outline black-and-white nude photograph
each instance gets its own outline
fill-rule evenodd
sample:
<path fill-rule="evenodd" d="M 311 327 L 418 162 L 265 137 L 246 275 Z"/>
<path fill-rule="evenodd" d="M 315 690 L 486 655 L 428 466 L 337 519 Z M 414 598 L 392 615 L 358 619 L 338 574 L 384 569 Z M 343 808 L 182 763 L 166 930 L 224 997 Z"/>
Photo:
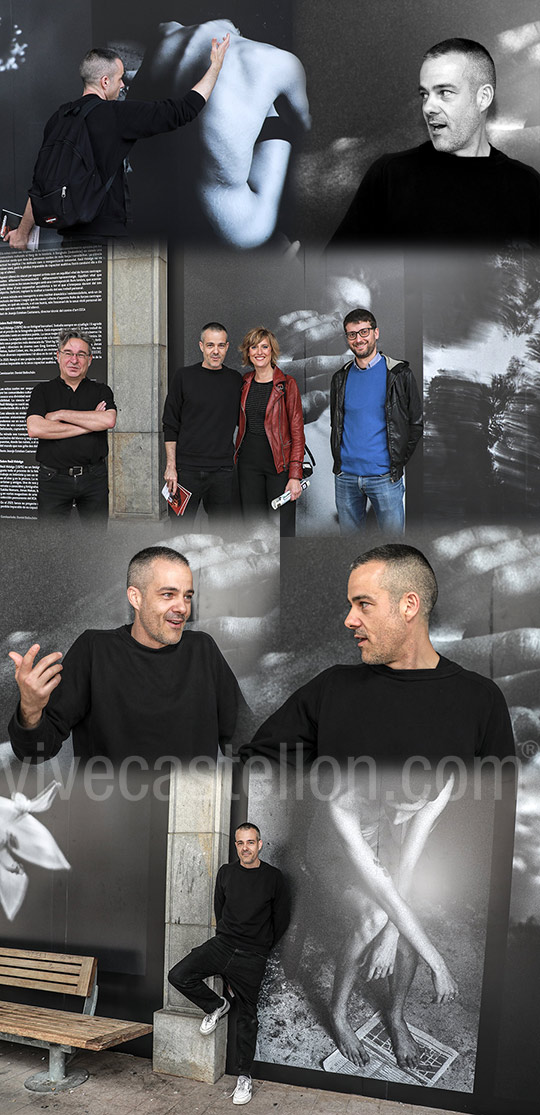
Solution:
<path fill-rule="evenodd" d="M 270 244 L 285 249 L 298 237 L 290 170 L 311 126 L 305 71 L 293 44 L 290 6 L 282 2 L 274 4 L 270 13 L 263 7 L 232 0 L 227 11 L 213 2 L 158 4 L 149 9 L 118 2 L 111 4 L 78 0 L 63 27 L 65 46 L 56 34 L 49 40 L 38 23 L 56 10 L 46 4 L 23 6 L 15 22 L 9 4 L 0 16 L 0 76 L 13 102 L 13 126 L 10 153 L 0 180 L 0 201 L 5 210 L 23 215 L 44 126 L 59 105 L 74 101 L 84 92 L 96 92 L 95 74 L 83 66 L 83 87 L 77 70 L 92 41 L 121 66 L 121 78 L 97 94 L 103 99 L 123 102 L 115 107 L 115 145 L 120 153 L 113 166 L 109 125 L 89 123 L 100 173 L 115 178 L 108 188 L 115 204 L 105 201 L 101 221 L 90 230 L 98 236 L 119 235 L 110 222 L 120 217 L 136 236 L 156 235 L 244 250 Z M 213 40 L 219 53 L 212 55 Z"/>
<path fill-rule="evenodd" d="M 263 724 L 253 742 L 254 770 L 250 777 L 250 813 L 265 816 L 270 860 L 286 874 L 294 898 L 291 927 L 275 957 L 265 986 L 258 1052 L 261 1062 L 297 1067 L 357 1075 L 365 1088 L 367 1078 L 488 1095 L 494 1089 L 484 1051 L 497 1034 L 502 1008 L 508 1013 L 504 978 L 513 836 L 514 765 L 512 731 L 500 736 L 508 703 L 519 763 L 525 763 L 538 746 L 537 674 L 539 617 L 529 595 L 538 577 L 539 535 L 524 528 L 478 526 L 445 534 L 409 531 L 407 540 L 427 555 L 440 585 L 429 637 L 445 663 L 473 671 L 481 687 L 489 677 L 496 682 L 500 708 L 487 733 L 486 747 L 503 758 L 499 801 L 461 777 L 452 785 L 450 762 L 427 788 L 425 776 L 453 733 L 453 757 L 463 755 L 472 712 L 454 709 L 439 721 L 435 712 L 423 746 L 425 692 L 417 702 L 416 759 L 399 770 L 384 758 L 406 745 L 408 686 L 394 700 L 397 742 L 389 730 L 376 742 L 377 723 L 386 725 L 388 710 L 380 705 L 375 720 L 361 692 L 350 711 L 343 700 L 332 730 L 325 718 L 326 691 L 339 684 L 339 671 L 359 662 L 385 661 L 375 655 L 376 629 L 368 616 L 356 620 L 345 593 L 351 564 L 362 548 L 340 540 L 299 541 L 282 552 L 282 648 L 278 664 L 282 708 Z M 385 908 L 384 884 L 396 886 L 454 980 L 457 993 L 439 997 L 429 962 L 418 967 L 404 994 L 401 970 L 393 964 L 396 930 Z M 516 827 L 516 856 L 513 878 L 514 906 L 532 934 L 534 855 L 525 836 L 530 827 L 535 762 L 523 769 Z M 272 773 L 267 759 L 296 739 L 313 750 L 314 717 L 318 732 L 317 775 Z M 355 784 L 344 778 L 343 756 L 363 756 L 364 764 Z M 366 754 L 385 766 L 378 793 L 366 794 L 371 768 Z M 292 1035 L 277 1004 L 284 997 L 301 1022 Z M 526 1049 L 513 1045 L 518 1071 L 529 1070 Z M 363 856 L 382 871 L 380 883 L 366 875 Z M 403 1045 L 404 1024 L 417 1052 L 410 1061 Z M 328 759 L 329 738 L 341 756 L 340 765 Z M 405 797 L 403 771 L 423 776 L 408 783 Z"/>

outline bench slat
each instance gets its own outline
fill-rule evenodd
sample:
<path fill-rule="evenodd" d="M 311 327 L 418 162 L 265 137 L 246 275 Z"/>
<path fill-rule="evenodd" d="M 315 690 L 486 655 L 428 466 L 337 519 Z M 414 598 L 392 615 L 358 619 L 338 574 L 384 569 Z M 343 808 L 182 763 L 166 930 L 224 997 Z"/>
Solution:
<path fill-rule="evenodd" d="M 38 961 L 44 960 L 60 963 L 68 963 L 75 964 L 78 968 L 82 960 L 89 958 L 78 955 L 53 953 L 43 951 L 21 950 L 4 947 L 0 947 L 0 958 L 5 957 L 23 958 L 34 959 Z"/>
<path fill-rule="evenodd" d="M 89 995 L 94 982 L 97 965 L 97 958 L 86 956 L 76 956 L 69 954 L 57 954 L 27 950 L 0 948 L 0 982 L 10 986 L 32 988 L 37 990 L 54 991 L 85 997 Z"/>
<path fill-rule="evenodd" d="M 26 1007 L 6 1002 L 0 1002 L 0 1031 L 9 1034 L 39 1039 L 57 1044 L 65 1044 L 78 1048 L 99 1051 L 152 1032 L 152 1026 L 148 1024 L 91 1016 L 85 1016 L 77 1013 L 44 1008 Z"/>
<path fill-rule="evenodd" d="M 27 958 L 23 956 L 13 957 L 6 957 L 0 949 L 0 963 L 2 973 L 11 969 L 23 969 L 43 971 L 60 971 L 77 976 L 81 969 L 81 964 L 69 963 L 58 963 L 53 961 L 53 959 L 36 961 L 34 958 Z"/>
<path fill-rule="evenodd" d="M 3 975 L 0 968 L 0 985 L 19 987 L 67 993 L 74 995 L 79 994 L 77 988 L 78 984 L 76 979 L 72 977 L 66 980 L 65 976 L 55 973 L 34 973 L 32 978 L 10 974 Z"/>

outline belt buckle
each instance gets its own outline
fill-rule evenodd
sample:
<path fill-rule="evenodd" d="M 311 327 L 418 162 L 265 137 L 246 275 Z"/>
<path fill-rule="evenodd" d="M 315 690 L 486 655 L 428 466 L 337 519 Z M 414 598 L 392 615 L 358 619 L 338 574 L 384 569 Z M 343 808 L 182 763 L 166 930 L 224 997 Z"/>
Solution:
<path fill-rule="evenodd" d="M 73 477 L 77 477 L 82 475 L 84 470 L 82 466 L 74 466 L 69 469 L 69 476 Z"/>

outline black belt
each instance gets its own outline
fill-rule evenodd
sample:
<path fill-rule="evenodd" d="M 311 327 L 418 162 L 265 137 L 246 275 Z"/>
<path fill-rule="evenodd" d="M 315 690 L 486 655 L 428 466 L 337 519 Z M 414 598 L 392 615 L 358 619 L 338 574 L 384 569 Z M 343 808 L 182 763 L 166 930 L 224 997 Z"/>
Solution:
<path fill-rule="evenodd" d="M 40 466 L 46 469 L 51 473 L 55 475 L 64 475 L 72 477 L 77 477 L 90 472 L 103 464 L 106 458 L 102 458 L 97 463 L 79 466 L 73 466 L 69 468 L 62 469 L 54 468 L 41 462 L 40 461 Z"/>

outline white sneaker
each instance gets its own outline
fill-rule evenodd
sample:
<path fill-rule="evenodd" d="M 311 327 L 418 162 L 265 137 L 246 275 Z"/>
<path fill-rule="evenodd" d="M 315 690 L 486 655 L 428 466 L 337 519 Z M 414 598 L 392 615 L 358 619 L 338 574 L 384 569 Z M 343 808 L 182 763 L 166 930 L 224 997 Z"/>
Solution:
<path fill-rule="evenodd" d="M 232 1103 L 239 1105 L 248 1103 L 252 1098 L 252 1080 L 250 1076 L 244 1075 L 240 1075 L 234 1092 L 232 1098 Z"/>
<path fill-rule="evenodd" d="M 205 1015 L 200 1026 L 200 1032 L 205 1035 L 211 1034 L 215 1029 L 219 1021 L 230 1009 L 230 1004 L 224 997 L 222 1000 L 222 1005 L 216 1009 L 213 1013 Z"/>

